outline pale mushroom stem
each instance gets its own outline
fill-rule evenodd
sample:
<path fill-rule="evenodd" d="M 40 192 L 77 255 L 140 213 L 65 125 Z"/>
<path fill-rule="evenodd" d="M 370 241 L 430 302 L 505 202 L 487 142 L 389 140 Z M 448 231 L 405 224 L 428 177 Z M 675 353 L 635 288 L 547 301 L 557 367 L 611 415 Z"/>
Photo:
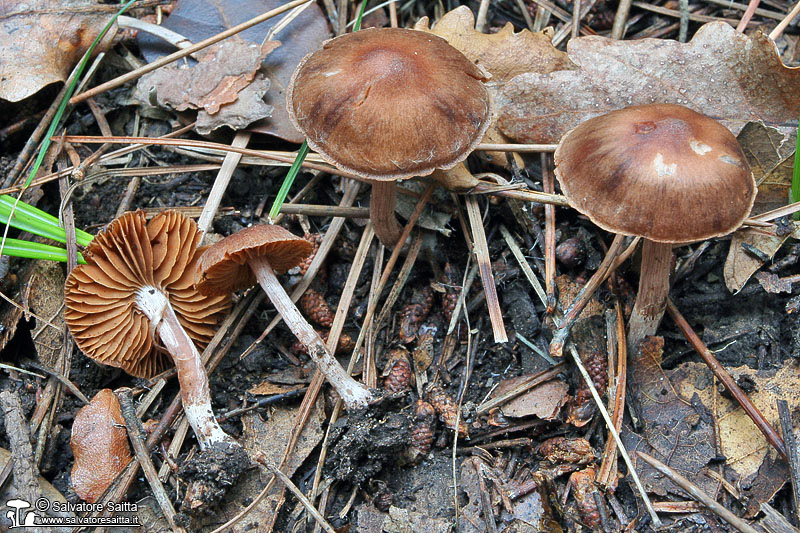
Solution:
<path fill-rule="evenodd" d="M 199 352 L 194 343 L 185 331 L 165 295 L 160 291 L 151 287 L 145 287 L 139 291 L 137 302 L 139 308 L 150 320 L 151 324 L 156 324 L 156 330 L 165 348 L 171 355 L 175 365 L 180 386 L 181 398 L 185 414 L 197 437 L 201 450 L 222 442 L 236 444 L 234 440 L 223 431 L 215 417 L 211 404 L 208 377 Z"/>
<path fill-rule="evenodd" d="M 290 298 L 277 278 L 268 260 L 264 258 L 258 258 L 250 261 L 250 266 L 263 289 L 292 332 L 305 347 L 318 368 L 335 389 L 349 410 L 350 409 L 366 407 L 372 397 L 368 389 L 347 373 L 329 351 L 321 337 L 305 319 Z"/>
<path fill-rule="evenodd" d="M 644 239 L 643 244 L 639 286 L 636 301 L 629 321 L 628 336 L 628 353 L 636 355 L 639 343 L 647 336 L 654 335 L 665 311 L 666 303 L 669 293 L 672 256 L 672 245 L 668 243 L 660 243 Z"/>
<path fill-rule="evenodd" d="M 375 234 L 384 245 L 388 248 L 392 248 L 397 242 L 402 234 L 403 228 L 397 220 L 395 214 L 397 187 L 395 181 L 373 181 L 372 184 L 370 206 L 370 219 L 372 223 Z"/>

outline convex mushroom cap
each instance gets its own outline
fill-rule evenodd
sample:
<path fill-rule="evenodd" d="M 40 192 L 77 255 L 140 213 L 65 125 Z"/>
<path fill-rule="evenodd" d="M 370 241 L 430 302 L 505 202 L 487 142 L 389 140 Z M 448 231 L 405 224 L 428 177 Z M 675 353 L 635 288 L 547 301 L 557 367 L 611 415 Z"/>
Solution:
<path fill-rule="evenodd" d="M 394 180 L 431 174 L 436 168 L 449 168 L 465 158 L 480 142 L 491 121 L 490 97 L 483 83 L 490 75 L 441 38 L 429 33 L 406 28 L 363 29 L 325 42 L 323 48 L 305 57 L 293 75 L 287 94 L 288 112 L 293 123 L 307 138 L 308 144 L 326 160 L 341 169 L 370 180 Z"/>
<path fill-rule="evenodd" d="M 256 258 L 265 257 L 276 272 L 283 273 L 297 265 L 311 253 L 312 243 L 295 235 L 281 226 L 261 224 L 246 228 L 219 241 L 207 249 L 198 262 L 195 274 L 195 285 L 198 291 L 208 295 L 227 294 L 256 285 L 257 279 L 249 263 Z"/>
<path fill-rule="evenodd" d="M 654 104 L 624 108 L 583 122 L 563 136 L 555 153 L 556 176 L 571 206 L 588 217 L 597 225 L 611 232 L 638 236 L 662 243 L 686 243 L 724 235 L 736 229 L 749 214 L 755 200 L 756 186 L 746 159 L 734 135 L 718 122 L 683 106 L 668 104 Z"/>
<path fill-rule="evenodd" d="M 147 222 L 143 211 L 125 213 L 110 223 L 90 244 L 85 255 L 88 264 L 76 266 L 67 279 L 65 286 L 65 320 L 78 346 L 87 356 L 104 364 L 119 367 L 135 377 L 151 377 L 168 366 L 170 356 L 158 347 L 150 320 L 137 306 L 139 291 L 146 287 L 158 289 L 165 294 L 181 325 L 196 344 L 202 348 L 209 342 L 230 306 L 230 295 L 206 296 L 194 289 L 194 265 L 203 249 L 198 249 L 201 237 L 195 222 L 172 210 L 160 213 Z"/>

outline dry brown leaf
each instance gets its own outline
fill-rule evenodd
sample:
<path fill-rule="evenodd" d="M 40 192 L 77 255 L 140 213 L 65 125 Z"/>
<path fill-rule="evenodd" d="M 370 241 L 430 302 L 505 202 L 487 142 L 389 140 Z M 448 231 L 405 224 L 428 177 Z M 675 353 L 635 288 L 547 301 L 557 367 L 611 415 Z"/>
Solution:
<path fill-rule="evenodd" d="M 269 80 L 269 91 L 257 98 L 273 108 L 271 115 L 250 125 L 249 130 L 276 136 L 291 142 L 301 143 L 303 138 L 288 119 L 284 94 L 290 78 L 299 62 L 305 55 L 320 48 L 323 42 L 332 37 L 323 10 L 313 2 L 277 35 L 276 40 L 284 43 L 264 59 L 260 74 Z M 165 27 L 182 35 L 193 42 L 197 42 L 284 4 L 285 0 L 181 0 L 164 23 Z M 283 17 L 279 16 L 245 30 L 238 35 L 247 42 L 261 44 L 268 33 Z M 146 59 L 152 61 L 175 50 L 151 37 L 140 34 L 139 41 Z M 251 96 L 252 104 L 256 106 L 255 96 Z"/>
<path fill-rule="evenodd" d="M 245 413 L 241 418 L 244 436 L 243 445 L 249 456 L 253 457 L 257 453 L 263 454 L 269 463 L 277 466 L 281 461 L 285 448 L 298 417 L 298 407 L 273 406 L 269 410 L 269 416 L 264 418 L 256 412 Z M 269 480 L 270 474 L 257 468 L 245 473 L 230 490 L 217 514 L 203 517 L 204 525 L 212 529 L 220 525 L 219 516 L 231 517 L 240 512 L 253 497 L 260 492 Z M 314 405 L 284 472 L 291 477 L 309 456 L 321 441 L 323 436 L 322 425 L 326 419 L 322 407 L 324 402 L 321 397 Z M 279 483 L 242 521 L 234 531 L 255 531 L 268 533 L 272 530 L 278 515 L 276 509 L 282 501 L 279 497 L 281 487 Z"/>
<path fill-rule="evenodd" d="M 661 366 L 663 342 L 662 337 L 647 337 L 642 343 L 640 353 L 629 356 L 628 379 L 631 389 L 630 400 L 637 414 L 639 425 L 643 428 L 640 434 L 633 433 L 626 425 L 623 429 L 623 440 L 629 452 L 642 451 L 654 456 L 695 483 L 707 492 L 716 490 L 717 482 L 702 474 L 703 469 L 716 455 L 713 430 L 708 408 L 696 397 L 685 395 L 675 384 L 672 371 L 665 373 Z M 648 491 L 663 496 L 670 492 L 681 494 L 673 485 L 664 483 L 663 476 L 642 462 L 635 464 L 645 487 Z"/>
<path fill-rule="evenodd" d="M 0 81 L 0 98 L 14 103 L 34 94 L 47 85 L 66 80 L 70 72 L 115 12 L 96 0 L 30 0 L 26 1 L 0 0 Z M 105 49 L 116 31 L 116 26 L 108 32 L 98 51 Z"/>
<path fill-rule="evenodd" d="M 792 282 L 788 280 L 781 278 L 776 274 L 767 272 L 758 272 L 755 276 L 759 283 L 766 292 L 777 294 L 782 292 L 791 293 L 792 291 Z"/>
<path fill-rule="evenodd" d="M 771 259 L 790 235 L 780 236 L 766 234 L 758 228 L 744 228 L 735 232 L 732 237 L 723 272 L 725 283 L 728 289 L 735 293 L 742 289 L 750 278 L 764 263 L 764 259 Z M 749 252 L 747 248 L 758 250 L 759 254 Z"/>
<path fill-rule="evenodd" d="M 529 416 L 535 416 L 543 420 L 552 420 L 556 418 L 569 397 L 569 385 L 559 380 L 552 380 L 541 384 L 513 399 L 501 406 L 501 412 L 505 417 L 518 418 Z M 510 391 L 532 375 L 524 375 L 518 377 L 507 379 L 499 383 L 493 392 L 491 398 L 500 396 Z"/>
<path fill-rule="evenodd" d="M 198 110 L 196 129 L 200 134 L 207 134 L 220 127 L 227 126 L 236 130 L 244 128 L 256 121 L 270 115 L 273 109 L 262 100 L 269 87 L 269 80 L 256 75 L 265 57 L 281 44 L 276 41 L 269 41 L 260 46 L 234 37 L 201 51 L 197 64 L 189 67 L 184 61 L 170 64 L 142 77 L 137 84 L 137 97 L 143 101 L 152 101 L 153 95 L 159 105 L 168 107 L 177 111 Z"/>
<path fill-rule="evenodd" d="M 63 290 L 65 279 L 62 267 L 59 263 L 51 261 L 36 261 L 34 265 L 28 285 L 30 289 L 25 296 L 24 306 L 29 307 L 33 313 L 49 322 L 38 320 L 31 334 L 39 361 L 46 366 L 52 369 L 61 351 L 64 338 L 63 299 Z"/>
<path fill-rule="evenodd" d="M 737 138 L 752 170 L 758 188 L 758 192 L 751 215 L 757 215 L 773 209 L 785 206 L 789 201 L 789 192 L 791 187 L 793 166 L 793 157 L 796 144 L 796 131 L 787 135 L 775 128 L 766 126 L 760 122 L 752 122 L 745 125 L 742 129 Z"/>
<path fill-rule="evenodd" d="M 445 39 L 472 61 L 480 65 L 492 74 L 492 79 L 487 85 L 494 101 L 504 84 L 518 74 L 527 73 L 546 74 L 552 72 L 576 68 L 565 53 L 556 49 L 552 44 L 553 31 L 550 27 L 536 34 L 526 29 L 515 34 L 511 23 L 507 23 L 499 32 L 492 34 L 484 34 L 475 30 L 475 16 L 467 6 L 460 6 L 445 14 L 430 30 L 428 17 L 423 17 L 415 24 L 414 29 L 431 32 Z M 487 131 L 484 137 L 484 143 L 506 143 L 511 141 L 498 130 L 496 122 Z M 501 166 L 506 165 L 505 153 L 491 152 L 485 155 L 494 163 Z M 495 105 L 495 121 L 497 118 L 497 110 Z M 518 162 L 522 167 L 521 158 Z"/>
<path fill-rule="evenodd" d="M 772 495 L 780 489 L 788 478 L 788 472 L 776 452 L 766 441 L 763 435 L 737 403 L 727 396 L 717 394 L 717 421 L 722 455 L 726 456 L 726 465 L 733 472 L 729 479 L 737 481 L 737 485 L 751 488 L 755 493 L 744 499 L 750 517 L 758 512 L 760 504 L 771 499 Z M 780 428 L 780 423 L 776 403 L 779 398 L 787 400 L 796 425 L 800 408 L 800 397 L 795 393 L 800 387 L 800 376 L 793 364 L 788 363 L 776 370 L 755 370 L 745 366 L 729 368 L 729 372 L 737 382 L 747 381 L 753 384 L 753 389 L 748 396 L 773 427 Z M 690 397 L 697 394 L 704 405 L 713 405 L 715 391 L 711 372 L 703 363 L 686 363 L 677 368 L 673 376 L 673 382 L 683 397 Z"/>
<path fill-rule="evenodd" d="M 620 41 L 598 36 L 582 37 L 568 42 L 569 57 L 581 70 L 521 74 L 507 82 L 497 101 L 499 112 L 498 124 L 501 131 L 518 142 L 555 143 L 570 129 L 589 118 L 631 105 L 659 102 L 681 104 L 719 120 L 736 134 L 747 122 L 759 120 L 788 134 L 794 128 L 800 109 L 800 71 L 783 65 L 771 40 L 760 32 L 744 36 L 726 23 L 716 22 L 703 25 L 688 44 L 662 38 Z"/>

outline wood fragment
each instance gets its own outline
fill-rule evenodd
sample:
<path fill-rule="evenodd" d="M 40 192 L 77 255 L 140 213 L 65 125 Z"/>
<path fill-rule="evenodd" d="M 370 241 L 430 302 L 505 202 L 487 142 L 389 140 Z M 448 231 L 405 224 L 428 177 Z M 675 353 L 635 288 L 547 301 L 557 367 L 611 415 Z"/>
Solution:
<path fill-rule="evenodd" d="M 466 206 L 472 232 L 474 250 L 483 286 L 495 343 L 504 343 L 509 341 L 506 333 L 501 309 L 491 265 L 487 240 L 477 200 L 474 196 L 467 196 L 466 201 Z"/>
<path fill-rule="evenodd" d="M 787 401 L 783 399 L 777 399 L 777 405 L 784 442 L 788 453 L 787 455 L 790 471 L 790 478 L 792 490 L 792 497 L 796 521 L 800 519 L 800 457 L 798 457 L 798 452 L 796 440 L 793 427 L 791 413 Z"/>
<path fill-rule="evenodd" d="M 39 477 L 30 440 L 29 426 L 25 419 L 23 410 L 18 393 L 7 390 L 0 393 L 0 405 L 3 410 L 6 434 L 8 439 L 12 456 L 9 463 L 13 462 L 12 470 L 15 493 L 19 498 L 29 502 L 35 502 L 41 495 L 41 488 L 39 484 Z M 34 528 L 41 532 L 44 528 Z"/>

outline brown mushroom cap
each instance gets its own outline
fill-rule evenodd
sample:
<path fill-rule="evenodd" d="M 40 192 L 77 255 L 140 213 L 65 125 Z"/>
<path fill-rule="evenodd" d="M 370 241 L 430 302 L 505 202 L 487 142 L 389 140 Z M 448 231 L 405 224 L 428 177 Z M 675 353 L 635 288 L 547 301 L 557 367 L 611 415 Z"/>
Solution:
<path fill-rule="evenodd" d="M 282 273 L 297 265 L 312 252 L 312 244 L 308 241 L 296 236 L 281 226 L 262 224 L 246 228 L 219 241 L 206 249 L 199 260 L 195 274 L 195 287 L 204 294 L 225 294 L 251 287 L 257 282 L 249 263 L 254 258 L 265 257 L 276 272 Z"/>
<path fill-rule="evenodd" d="M 203 249 L 197 249 L 201 239 L 196 223 L 178 212 L 169 211 L 158 214 L 148 224 L 142 211 L 125 214 L 111 222 L 90 244 L 85 255 L 88 264 L 76 266 L 67 279 L 65 286 L 65 320 L 80 349 L 89 357 L 105 364 L 118 367 L 136 377 L 151 377 L 168 366 L 170 357 L 157 347 L 149 320 L 136 306 L 137 293 L 142 287 L 151 286 L 166 293 L 181 325 L 201 349 L 210 341 L 220 321 L 230 308 L 230 296 L 209 297 L 198 293 L 193 287 L 195 264 Z"/>
<path fill-rule="evenodd" d="M 714 120 L 682 106 L 667 104 L 654 104 L 624 108 L 589 120 L 574 128 L 563 137 L 555 153 L 556 175 L 571 206 L 588 217 L 597 225 L 611 232 L 642 237 L 663 243 L 684 243 L 725 235 L 737 228 L 749 214 L 755 198 L 756 186 L 746 159 L 736 139 L 729 130 Z"/>
<path fill-rule="evenodd" d="M 407 29 L 385 28 L 361 30 L 327 41 L 322 49 L 306 56 L 295 71 L 287 93 L 287 107 L 292 122 L 306 136 L 308 145 L 333 165 L 367 179 L 388 181 L 429 174 L 438 168 L 449 168 L 465 158 L 480 142 L 491 121 L 490 95 L 483 83 L 490 76 L 443 39 L 430 33 Z"/>
<path fill-rule="evenodd" d="M 120 472 L 125 469 L 131 459 L 131 454 L 125 424 L 117 398 L 110 389 L 103 389 L 94 396 L 89 404 L 81 408 L 75 416 L 72 428 L 70 444 L 75 459 L 71 474 L 72 485 L 77 495 L 87 502 L 95 502 L 115 479 Z"/>

